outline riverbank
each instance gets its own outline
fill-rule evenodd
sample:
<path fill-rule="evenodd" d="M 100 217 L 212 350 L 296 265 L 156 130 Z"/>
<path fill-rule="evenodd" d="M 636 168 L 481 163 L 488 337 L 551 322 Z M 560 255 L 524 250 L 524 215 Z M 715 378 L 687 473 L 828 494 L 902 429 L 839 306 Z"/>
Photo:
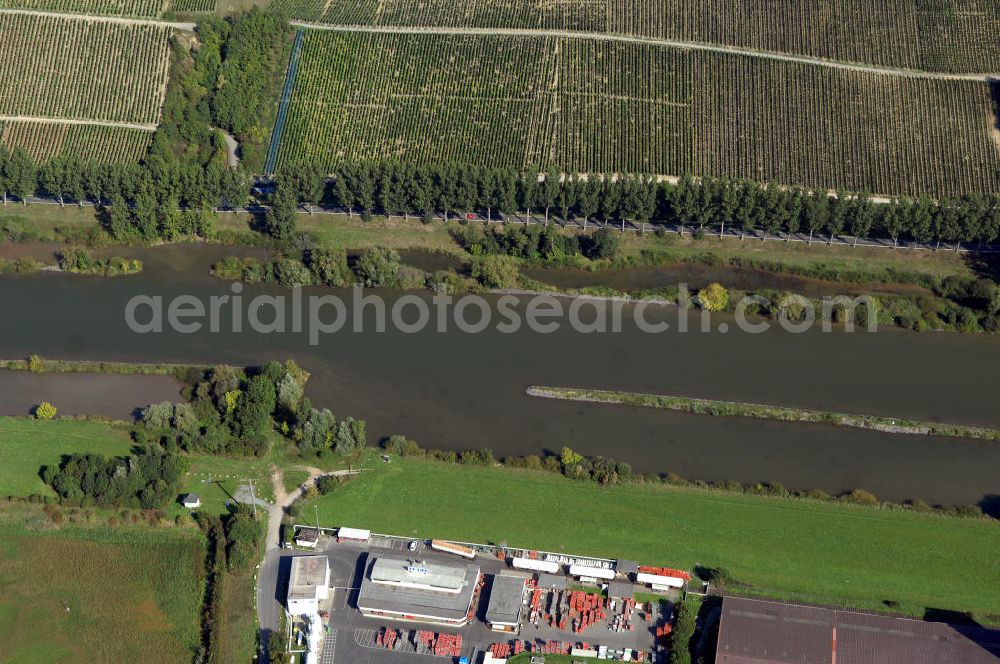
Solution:
<path fill-rule="evenodd" d="M 790 422 L 808 422 L 863 429 L 895 434 L 940 436 L 995 441 L 1000 440 L 1000 429 L 941 423 L 871 415 L 857 415 L 807 409 L 730 401 L 615 391 L 558 387 L 530 386 L 526 391 L 529 396 L 551 399 L 655 408 L 704 415 L 727 417 L 743 417 Z"/>
<path fill-rule="evenodd" d="M 692 570 L 696 565 L 725 568 L 742 590 L 768 596 L 886 611 L 890 601 L 894 611 L 919 616 L 930 606 L 972 612 L 983 622 L 1000 623 L 1000 600 L 991 590 L 1000 583 L 1000 570 L 993 563 L 1000 540 L 1000 525 L 990 519 L 963 519 L 906 511 L 783 497 L 743 495 L 692 487 L 640 484 L 606 487 L 542 472 L 451 464 L 393 457 L 390 463 L 377 464 L 330 494 L 307 501 L 301 507 L 309 515 L 317 505 L 322 527 L 352 524 L 381 532 L 479 542 L 506 543 L 510 546 L 634 560 Z"/>
<path fill-rule="evenodd" d="M 392 287 L 445 289 L 456 293 L 503 287 L 526 290 L 637 299 L 675 299 L 681 282 L 696 290 L 716 281 L 736 293 L 775 297 L 792 294 L 812 299 L 827 295 L 875 295 L 880 301 L 879 323 L 918 330 L 994 331 L 1000 328 L 1000 317 L 992 312 L 988 282 L 976 283 L 978 277 L 995 272 L 990 257 L 942 251 L 766 241 L 704 235 L 657 233 L 616 233 L 618 250 L 611 258 L 589 259 L 579 255 L 518 260 L 503 276 L 505 283 L 491 283 L 496 271 L 487 280 L 475 270 L 482 257 L 465 250 L 458 238 L 470 230 L 502 227 L 455 221 L 422 223 L 418 218 L 352 216 L 334 213 L 298 214 L 296 240 L 281 244 L 256 232 L 259 222 L 250 212 L 215 212 L 213 242 L 239 249 L 268 247 L 270 258 L 248 257 L 240 270 L 251 283 L 318 283 L 305 267 L 309 247 L 356 253 L 377 247 L 409 253 L 397 284 L 381 284 Z M 10 206 L 0 210 L 0 221 L 10 238 L 40 244 L 39 253 L 52 255 L 51 242 L 72 242 L 107 249 L 113 241 L 99 225 L 92 207 Z M 32 272 L 37 257 L 25 255 L 9 262 L 9 271 Z M 569 238 L 590 236 L 577 227 L 559 228 L 559 234 Z M 416 251 L 447 259 L 426 261 L 411 255 Z M 223 272 L 226 278 L 234 278 L 232 270 Z M 523 228 L 513 223 L 503 228 Z"/>

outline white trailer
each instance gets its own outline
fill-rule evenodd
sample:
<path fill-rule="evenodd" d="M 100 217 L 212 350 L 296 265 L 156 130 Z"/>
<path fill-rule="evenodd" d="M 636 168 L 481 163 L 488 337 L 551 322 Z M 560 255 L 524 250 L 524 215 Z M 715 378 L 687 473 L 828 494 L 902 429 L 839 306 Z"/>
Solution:
<path fill-rule="evenodd" d="M 551 562 L 528 558 L 514 557 L 511 562 L 513 568 L 522 569 L 555 574 L 560 571 L 560 565 L 555 562 Z"/>
<path fill-rule="evenodd" d="M 369 542 L 371 535 L 371 531 L 366 529 L 361 529 L 345 527 L 338 528 L 337 535 L 338 539 L 344 539 L 365 542 Z"/>
<path fill-rule="evenodd" d="M 579 565 L 571 565 L 569 569 L 569 575 L 589 579 L 595 579 L 612 580 L 616 578 L 616 574 L 613 570 L 609 569 L 594 567 Z"/>
<path fill-rule="evenodd" d="M 685 579 L 677 577 L 658 575 L 640 572 L 636 576 L 636 582 L 643 584 L 647 584 L 651 586 L 655 589 L 659 587 L 664 587 L 681 588 L 685 586 Z"/>

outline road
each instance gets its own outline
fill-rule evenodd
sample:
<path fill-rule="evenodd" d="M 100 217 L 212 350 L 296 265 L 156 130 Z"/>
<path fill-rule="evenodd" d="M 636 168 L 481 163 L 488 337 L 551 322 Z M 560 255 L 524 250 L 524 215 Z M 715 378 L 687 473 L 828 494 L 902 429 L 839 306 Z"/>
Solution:
<path fill-rule="evenodd" d="M 291 21 L 292 25 L 308 29 L 345 32 L 404 34 L 470 35 L 529 37 L 552 37 L 646 44 L 743 56 L 826 67 L 850 71 L 900 77 L 926 79 L 988 82 L 997 81 L 1000 75 L 981 73 L 956 74 L 851 63 L 818 58 L 700 42 L 595 32 L 544 29 L 408 26 L 382 26 L 358 25 L 321 24 L 298 21 Z"/>
<path fill-rule="evenodd" d="M 257 575 L 257 611 L 259 628 L 262 635 L 261 643 L 266 647 L 268 635 L 273 631 L 279 628 L 282 609 L 282 588 L 279 584 L 282 570 L 282 558 L 288 558 L 291 552 L 283 556 L 280 538 L 282 519 L 288 508 L 301 497 L 306 487 L 314 483 L 316 479 L 322 476 L 344 476 L 360 473 L 356 470 L 341 470 L 330 472 L 325 472 L 315 468 L 301 468 L 309 473 L 309 478 L 293 491 L 289 493 L 284 490 L 283 475 L 281 469 L 274 469 L 271 478 L 275 501 L 268 509 L 268 517 L 264 560 L 260 563 Z M 260 664 L 267 664 L 266 651 L 261 654 Z"/>
<path fill-rule="evenodd" d="M 17 115 L 0 115 L 0 122 L 26 122 L 46 124 L 89 125 L 150 131 L 154 131 L 158 128 L 158 124 L 154 123 L 142 124 L 144 123 L 133 123 L 87 119 L 80 119 L 53 117 L 27 116 Z"/>
<path fill-rule="evenodd" d="M 816 245 L 830 245 L 873 248 L 902 251 L 911 250 L 954 251 L 964 253 L 1000 253 L 1000 244 L 937 244 L 903 241 L 895 244 L 888 238 L 855 238 L 847 236 L 812 235 L 808 233 L 776 234 L 758 230 L 743 233 L 738 228 L 728 227 L 722 233 L 718 229 L 706 227 L 703 232 L 707 236 L 738 240 L 742 242 L 764 241 Z M 695 227 L 653 222 L 645 224 L 621 220 L 610 223 L 607 227 L 626 232 L 641 234 L 661 229 L 668 233 L 691 236 L 695 232 Z M 465 220 L 474 223 L 546 224 L 544 217 L 532 214 L 517 213 L 502 221 L 495 216 L 492 220 L 480 213 L 468 213 Z M 299 210 L 301 215 L 347 215 L 347 210 L 343 208 L 310 206 Z M 583 229 L 585 225 L 581 219 L 563 220 L 551 213 L 549 223 L 564 227 L 574 227 Z M 57 199 L 45 197 L 29 196 L 27 202 L 31 204 L 61 205 Z M 269 207 L 258 205 L 235 209 L 256 215 L 265 212 Z M 65 206 L 76 205 L 94 207 L 93 201 L 66 202 Z M 597 229 L 605 225 L 592 220 L 586 224 L 587 229 Z M 464 215 L 454 212 L 449 215 L 449 220 L 454 221 L 461 219 Z M 432 218 L 443 221 L 442 213 L 435 213 Z M 391 215 L 390 219 L 400 219 L 401 215 Z M 11 200 L 8 205 L 19 205 Z M 416 220 L 416 215 L 410 215 L 411 220 Z"/>

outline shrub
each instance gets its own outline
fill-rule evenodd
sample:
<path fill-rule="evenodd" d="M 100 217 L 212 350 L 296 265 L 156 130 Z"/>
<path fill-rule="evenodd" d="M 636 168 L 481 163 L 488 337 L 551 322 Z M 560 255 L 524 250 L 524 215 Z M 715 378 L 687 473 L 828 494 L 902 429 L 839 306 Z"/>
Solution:
<path fill-rule="evenodd" d="M 35 409 L 35 418 L 41 420 L 51 420 L 57 415 L 57 408 L 48 402 L 41 402 Z"/>
<path fill-rule="evenodd" d="M 33 373 L 41 373 L 44 367 L 44 362 L 40 356 L 36 354 L 33 354 L 28 357 L 27 364 L 29 371 Z"/>
<path fill-rule="evenodd" d="M 394 288 L 400 285 L 400 270 L 401 260 L 399 254 L 394 250 L 381 247 L 374 247 L 363 252 L 356 263 L 356 273 L 366 287 L 383 287 Z"/>
<path fill-rule="evenodd" d="M 508 256 L 489 255 L 477 259 L 472 266 L 472 275 L 479 283 L 488 288 L 510 288 L 516 286 L 520 274 L 516 261 Z"/>
<path fill-rule="evenodd" d="M 698 301 L 702 308 L 708 311 L 722 311 L 729 305 L 729 293 L 725 287 L 718 283 L 713 283 L 698 291 Z"/>

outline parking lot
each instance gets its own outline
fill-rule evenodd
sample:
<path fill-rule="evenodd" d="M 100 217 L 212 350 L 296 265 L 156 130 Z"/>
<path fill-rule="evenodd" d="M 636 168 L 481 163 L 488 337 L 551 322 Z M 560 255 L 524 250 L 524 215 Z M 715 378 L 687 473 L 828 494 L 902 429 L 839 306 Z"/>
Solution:
<path fill-rule="evenodd" d="M 484 578 L 499 573 L 523 577 L 527 582 L 519 629 L 516 633 L 494 632 L 484 620 L 490 593 L 484 592 L 477 597 L 472 610 L 474 617 L 464 626 L 456 627 L 363 616 L 357 608 L 356 599 L 365 570 L 366 554 L 412 555 L 426 563 L 456 564 L 457 556 L 432 550 L 426 543 L 418 543 L 415 551 L 410 550 L 410 542 L 404 539 L 373 536 L 368 542 L 340 541 L 324 535 L 315 551 L 285 552 L 286 556 L 308 554 L 326 555 L 330 563 L 329 630 L 323 645 L 321 664 L 335 664 L 456 661 L 462 656 L 475 663 L 495 644 L 511 653 L 534 648 L 539 652 L 562 652 L 571 647 L 607 648 L 610 653 L 626 651 L 645 652 L 645 661 L 659 661 L 651 657 L 656 640 L 656 628 L 669 616 L 670 603 L 632 605 L 620 599 L 614 600 L 594 597 L 600 590 L 598 586 L 583 587 L 574 579 L 568 577 L 565 591 L 533 588 L 535 576 L 530 572 L 513 569 L 494 556 L 480 555 L 475 560 Z"/>

